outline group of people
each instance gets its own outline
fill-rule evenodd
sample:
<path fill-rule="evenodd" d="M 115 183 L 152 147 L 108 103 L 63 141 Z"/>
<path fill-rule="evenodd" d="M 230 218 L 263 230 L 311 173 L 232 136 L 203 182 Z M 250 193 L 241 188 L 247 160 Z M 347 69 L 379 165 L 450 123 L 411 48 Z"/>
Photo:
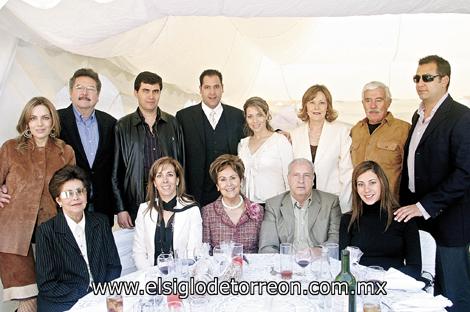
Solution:
<path fill-rule="evenodd" d="M 57 112 L 50 101 L 41 97 L 33 98 L 25 107 L 18 123 L 19 137 L 5 142 L 0 150 L 0 220 L 8 220 L 0 229 L 0 275 L 4 288 L 4 300 L 19 300 L 19 311 L 46 311 L 64 311 L 90 290 L 91 283 L 107 282 L 121 275 L 121 266 L 111 231 L 115 213 L 120 228 L 134 228 L 133 256 L 138 270 L 155 265 L 158 255 L 183 250 L 191 254 L 205 241 L 213 247 L 230 240 L 243 244 L 245 253 L 278 253 L 280 243 L 290 242 L 299 250 L 330 242 L 339 243 L 340 247 L 357 246 L 363 251 L 362 264 L 396 268 L 414 277 L 421 275 L 421 255 L 418 228 L 428 230 L 437 242 L 435 291 L 453 301 L 452 311 L 467 311 L 470 307 L 470 262 L 467 249 L 470 242 L 470 166 L 469 109 L 453 100 L 447 92 L 451 74 L 449 62 L 433 54 L 420 60 L 414 80 L 421 103 L 410 124 L 394 117 L 388 110 L 392 101 L 390 90 L 385 84 L 375 81 L 366 84 L 362 91 L 362 101 L 366 117 L 352 127 L 338 120 L 331 94 L 324 85 L 314 85 L 305 92 L 299 114 L 301 125 L 290 132 L 272 129 L 268 102 L 259 97 L 249 98 L 241 110 L 221 102 L 224 89 L 222 74 L 216 70 L 204 70 L 199 79 L 201 103 L 178 111 L 175 117 L 158 108 L 163 83 L 161 77 L 152 72 L 142 72 L 135 78 L 134 93 L 139 106 L 136 111 L 118 120 L 96 108 L 101 87 L 98 74 L 91 69 L 78 69 L 69 81 L 71 105 Z"/>

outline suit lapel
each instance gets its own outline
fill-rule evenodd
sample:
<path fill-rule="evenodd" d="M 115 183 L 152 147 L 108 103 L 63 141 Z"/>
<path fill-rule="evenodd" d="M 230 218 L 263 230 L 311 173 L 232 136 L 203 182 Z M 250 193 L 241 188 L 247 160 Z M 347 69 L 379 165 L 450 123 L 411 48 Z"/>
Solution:
<path fill-rule="evenodd" d="M 204 122 L 204 118 L 206 118 L 206 117 L 202 109 L 202 103 L 199 103 L 194 111 L 194 114 L 192 115 L 193 123 L 196 129 L 198 134 L 199 134 L 202 145 L 203 146 L 205 146 L 205 142 L 204 125 L 203 127 Z"/>
<path fill-rule="evenodd" d="M 316 154 L 314 163 L 316 163 L 321 164 L 322 162 L 323 157 L 327 156 L 327 152 L 328 146 L 331 146 L 332 142 L 330 142 L 332 135 L 332 127 L 330 123 L 326 121 L 325 121 L 323 125 L 323 128 L 319 139 L 318 146 Z M 308 144 L 309 151 L 310 153 L 310 144 Z M 308 137 L 308 132 L 307 134 L 307 139 Z"/>
<path fill-rule="evenodd" d="M 292 243 L 294 239 L 295 219 L 293 209 L 294 209 L 289 193 L 287 193 L 281 202 L 280 213 L 282 220 L 279 225 L 279 236 L 282 236 L 286 237 L 286 240 L 281 239 L 281 241 L 284 241 Z"/>
<path fill-rule="evenodd" d="M 320 212 L 321 206 L 320 198 L 319 197 L 316 190 L 312 190 L 312 199 L 308 208 L 308 223 L 309 233 L 313 233 L 313 228 Z M 309 238 L 312 239 L 312 237 Z"/>
<path fill-rule="evenodd" d="M 66 119 L 61 125 L 70 134 L 69 137 L 70 145 L 74 146 L 75 153 L 79 153 L 84 160 L 88 167 L 89 167 L 88 161 L 81 140 L 76 121 L 75 116 L 73 109 L 72 104 L 66 109 L 66 113 L 65 115 Z"/>
<path fill-rule="evenodd" d="M 453 101 L 449 94 L 442 104 L 437 110 L 432 118 L 423 135 L 418 145 L 418 148 L 434 130 L 440 123 L 446 119 L 449 111 L 453 102 Z"/>
<path fill-rule="evenodd" d="M 93 167 L 96 162 L 97 164 L 97 161 L 101 155 L 102 152 L 105 145 L 106 144 L 100 144 L 102 143 L 101 140 L 105 137 L 104 132 L 104 127 L 103 122 L 101 119 L 101 117 L 95 109 L 95 116 L 98 128 L 98 145 L 96 153 L 92 167 Z"/>
<path fill-rule="evenodd" d="M 95 217 L 91 214 L 85 213 L 84 217 L 86 218 L 85 229 L 85 233 L 87 249 L 87 255 L 90 267 L 90 271 L 92 268 L 99 269 L 99 262 L 95 263 L 94 261 L 100 259 L 99 255 L 100 251 L 98 248 L 94 248 L 95 246 L 99 246 L 100 242 L 95 240 L 99 240 L 102 238 L 98 235 L 99 231 L 98 232 L 96 228 L 100 225 L 99 224 Z M 97 273 L 92 271 L 93 277 L 97 279 Z"/>
<path fill-rule="evenodd" d="M 77 243 L 69 227 L 65 218 L 64 214 L 62 212 L 57 215 L 57 216 L 55 224 L 55 231 L 60 234 L 63 238 L 64 243 L 69 245 L 73 248 L 80 254 L 81 254 L 81 252 Z"/>

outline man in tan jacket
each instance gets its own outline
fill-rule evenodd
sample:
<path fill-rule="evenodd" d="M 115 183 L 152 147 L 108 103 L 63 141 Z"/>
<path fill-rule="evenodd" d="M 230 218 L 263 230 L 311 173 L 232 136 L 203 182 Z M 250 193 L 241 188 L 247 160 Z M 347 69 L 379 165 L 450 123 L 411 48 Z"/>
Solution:
<path fill-rule="evenodd" d="M 352 143 L 351 148 L 351 158 L 354 167 L 365 160 L 372 160 L 376 162 L 381 166 L 390 181 L 390 186 L 398 201 L 399 188 L 403 161 L 404 146 L 407 140 L 410 124 L 402 120 L 395 118 L 388 109 L 392 101 L 389 88 L 383 83 L 376 81 L 368 82 L 363 88 L 362 95 L 362 101 L 366 117 L 355 125 L 351 130 Z"/>

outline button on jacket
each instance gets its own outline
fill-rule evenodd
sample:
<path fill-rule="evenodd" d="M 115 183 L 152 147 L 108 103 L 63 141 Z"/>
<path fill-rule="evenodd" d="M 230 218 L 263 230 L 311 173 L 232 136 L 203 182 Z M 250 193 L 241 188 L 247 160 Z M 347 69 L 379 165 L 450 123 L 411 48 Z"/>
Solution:
<path fill-rule="evenodd" d="M 137 111 L 119 119 L 116 125 L 115 132 L 115 154 L 112 178 L 113 189 L 115 197 L 117 212 L 128 211 L 132 219 L 135 220 L 140 203 L 145 202 L 146 190 L 146 185 L 144 185 L 145 176 L 149 173 L 144 171 L 144 149 L 145 127 Z M 183 136 L 181 128 L 176 119 L 169 114 L 162 111 L 158 108 L 157 113 L 156 138 L 161 149 L 162 155 L 172 157 L 176 159 L 184 166 L 184 157 Z"/>

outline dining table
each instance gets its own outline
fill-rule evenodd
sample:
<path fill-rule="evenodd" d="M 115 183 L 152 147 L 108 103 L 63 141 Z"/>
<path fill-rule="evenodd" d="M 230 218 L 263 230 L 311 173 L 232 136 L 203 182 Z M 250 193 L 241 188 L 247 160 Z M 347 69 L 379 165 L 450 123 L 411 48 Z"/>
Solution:
<path fill-rule="evenodd" d="M 294 262 L 292 278 L 288 280 L 282 278 L 279 268 L 280 254 L 245 254 L 240 273 L 234 282 L 240 285 L 237 293 L 232 293 L 232 289 L 224 289 L 224 293 L 218 289 L 210 294 L 185 294 L 182 299 L 177 299 L 183 304 L 176 309 L 172 302 L 176 296 L 161 295 L 153 293 L 149 295 L 144 288 L 147 283 L 160 281 L 184 281 L 189 284 L 189 280 L 199 278 L 198 283 L 214 284 L 216 279 L 219 283 L 224 280 L 223 275 L 217 276 L 219 263 L 209 256 L 203 258 L 191 266 L 184 276 L 178 273 L 173 276 L 164 275 L 155 267 L 139 270 L 121 277 L 110 283 L 119 284 L 132 283 L 139 286 L 139 291 L 132 293 L 124 291 L 120 294 L 123 301 L 123 312 L 169 311 L 195 312 L 200 311 L 209 312 L 264 311 L 305 312 L 334 311 L 335 296 L 327 292 L 321 294 L 308 292 L 310 283 L 331 282 L 340 271 L 341 263 L 336 259 L 330 257 L 328 265 L 329 277 L 325 278 L 322 273 L 325 269 L 325 263 L 320 263 L 320 259 L 314 259 L 304 270 Z M 435 312 L 445 311 L 445 307 L 452 304 L 448 299 L 442 296 L 436 296 L 423 290 L 424 283 L 413 278 L 395 269 L 391 268 L 385 272 L 384 277 L 386 294 L 380 295 L 381 311 L 391 311 L 400 312 L 404 311 Z M 70 311 L 91 312 L 98 312 L 107 311 L 106 300 L 110 293 L 95 294 L 90 292 L 76 303 Z M 369 268 L 353 263 L 351 270 L 357 281 L 362 281 L 367 274 Z M 356 311 L 363 311 L 362 295 L 356 295 Z M 212 274 L 198 275 L 198 270 L 206 269 Z M 143 301 L 152 302 L 152 308 L 145 308 Z M 249 287 L 254 288 L 254 293 L 246 293 Z M 299 293 L 285 293 L 295 290 Z M 292 285 L 300 286 L 300 291 Z M 234 264 L 228 262 L 227 267 Z M 267 291 L 268 284 L 271 292 Z M 260 285 L 267 285 L 263 289 Z"/>

